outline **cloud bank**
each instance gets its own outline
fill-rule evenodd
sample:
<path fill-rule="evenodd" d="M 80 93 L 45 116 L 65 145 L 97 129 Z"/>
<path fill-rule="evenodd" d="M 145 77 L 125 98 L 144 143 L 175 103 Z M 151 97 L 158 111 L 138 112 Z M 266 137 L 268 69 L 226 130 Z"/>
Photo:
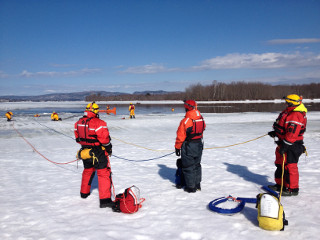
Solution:
<path fill-rule="evenodd" d="M 101 70 L 102 69 L 94 68 L 86 68 L 79 70 L 75 71 L 59 72 L 54 71 L 42 72 L 30 72 L 26 70 L 24 70 L 18 75 L 21 77 L 28 77 L 26 78 L 33 77 L 59 77 L 74 76 L 78 76 L 90 74 L 100 72 Z"/>
<path fill-rule="evenodd" d="M 141 74 L 151 74 L 167 72 L 178 72 L 214 70 L 223 69 L 271 69 L 288 68 L 292 68 L 315 67 L 320 66 L 320 54 L 317 55 L 309 53 L 303 54 L 299 52 L 290 54 L 276 53 L 272 53 L 252 54 L 254 53 L 244 54 L 234 53 L 223 56 L 219 56 L 209 59 L 203 61 L 198 65 L 187 68 L 167 68 L 162 64 L 156 64 L 146 65 L 142 66 L 130 67 L 125 70 L 121 71 L 121 73 Z"/>
<path fill-rule="evenodd" d="M 302 38 L 300 39 L 275 39 L 267 41 L 268 44 L 276 45 L 279 44 L 301 44 L 312 43 L 316 43 L 320 42 L 320 38 Z"/>

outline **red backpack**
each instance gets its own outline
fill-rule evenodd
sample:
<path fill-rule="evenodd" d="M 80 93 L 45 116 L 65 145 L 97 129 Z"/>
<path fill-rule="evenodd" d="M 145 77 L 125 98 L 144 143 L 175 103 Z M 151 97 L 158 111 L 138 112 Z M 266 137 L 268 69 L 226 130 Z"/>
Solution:
<path fill-rule="evenodd" d="M 139 188 L 133 185 L 125 190 L 124 193 L 118 194 L 115 199 L 115 203 L 112 209 L 113 209 L 114 212 L 133 213 L 137 212 L 142 206 L 142 202 L 146 200 L 144 198 L 140 198 L 140 192 Z"/>

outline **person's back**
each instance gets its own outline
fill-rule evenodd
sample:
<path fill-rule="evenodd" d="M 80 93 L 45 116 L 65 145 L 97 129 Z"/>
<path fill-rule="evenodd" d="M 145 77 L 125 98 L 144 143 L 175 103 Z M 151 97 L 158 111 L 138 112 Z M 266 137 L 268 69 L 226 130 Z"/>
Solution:
<path fill-rule="evenodd" d="M 298 164 L 299 158 L 304 151 L 305 153 L 305 148 L 303 140 L 304 138 L 304 132 L 306 131 L 307 119 L 306 115 L 307 111 L 306 107 L 303 105 L 301 97 L 295 94 L 290 94 L 284 98 L 287 106 L 285 110 L 280 113 L 273 125 L 273 131 L 267 133 L 273 138 L 277 137 L 278 139 L 276 142 L 278 146 L 275 151 L 276 160 L 275 161 L 276 168 L 275 175 L 275 185 L 267 186 L 273 190 L 280 191 L 282 185 L 284 190 L 282 192 L 282 196 L 294 196 L 298 195 L 299 189 L 299 177 Z"/>
<path fill-rule="evenodd" d="M 84 116 L 77 121 L 74 126 L 74 131 L 76 142 L 80 144 L 81 148 L 78 153 L 79 158 L 83 159 L 84 170 L 83 170 L 80 194 L 81 198 L 87 198 L 90 194 L 92 180 L 96 171 L 98 176 L 98 185 L 100 204 L 100 208 L 112 207 L 113 203 L 111 199 L 111 188 L 112 182 L 111 171 L 111 167 L 109 159 L 112 153 L 112 146 L 106 122 L 100 119 L 98 114 L 99 110 L 99 106 L 94 102 L 87 105 Z"/>
<path fill-rule="evenodd" d="M 200 113 L 197 109 L 197 105 L 195 101 L 191 100 L 187 100 L 184 104 L 186 112 L 185 118 L 181 120 L 179 126 L 177 130 L 177 135 L 175 145 L 176 155 L 181 157 L 182 172 L 184 177 L 185 184 L 185 188 L 184 190 L 190 193 L 201 189 L 200 185 L 202 177 L 201 160 L 203 148 L 203 132 L 206 126 L 203 118 Z M 175 186 L 178 188 L 180 186 Z"/>

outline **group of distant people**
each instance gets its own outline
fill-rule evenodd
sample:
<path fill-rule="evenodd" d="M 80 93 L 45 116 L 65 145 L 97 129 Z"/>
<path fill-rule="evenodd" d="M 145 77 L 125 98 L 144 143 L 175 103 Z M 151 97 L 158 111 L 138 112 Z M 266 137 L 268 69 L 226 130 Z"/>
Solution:
<path fill-rule="evenodd" d="M 51 115 L 51 120 L 54 121 L 60 121 L 62 120 L 54 110 L 53 113 Z M 12 121 L 13 113 L 10 111 L 5 114 L 5 115 L 7 119 L 7 121 Z M 35 114 L 34 117 L 40 117 L 40 115 L 39 114 Z"/>

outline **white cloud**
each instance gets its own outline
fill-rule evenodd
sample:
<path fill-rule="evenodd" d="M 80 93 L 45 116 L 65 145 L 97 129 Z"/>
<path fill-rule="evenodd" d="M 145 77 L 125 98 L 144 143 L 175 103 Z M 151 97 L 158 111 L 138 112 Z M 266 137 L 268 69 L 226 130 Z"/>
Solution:
<path fill-rule="evenodd" d="M 225 69 L 270 69 L 291 68 L 312 67 L 316 67 L 320 66 L 320 55 L 310 54 L 302 54 L 298 52 L 290 54 L 276 53 L 272 53 L 252 54 L 242 54 L 236 53 L 228 54 L 224 56 L 219 56 L 209 59 L 202 61 L 200 65 L 194 66 L 187 68 L 168 68 L 161 64 L 155 64 L 131 67 L 130 67 L 125 70 L 121 71 L 121 73 L 141 74 L 153 74 L 167 72 L 183 72 L 212 70 Z"/>
<path fill-rule="evenodd" d="M 134 67 L 130 67 L 123 71 L 120 72 L 125 73 L 142 74 L 151 74 L 165 72 L 171 72 L 180 70 L 177 68 L 167 68 L 161 64 L 157 64 L 153 63 L 150 65 L 138 66 Z"/>
<path fill-rule="evenodd" d="M 320 42 L 320 38 L 302 38 L 300 39 L 275 39 L 267 41 L 268 44 L 299 44 L 312 43 L 316 43 Z"/>
<path fill-rule="evenodd" d="M 293 54 L 272 53 L 254 54 L 239 54 L 237 53 L 233 54 L 229 54 L 225 56 L 220 56 L 203 61 L 199 66 L 192 67 L 193 70 L 196 71 L 218 69 L 260 69 L 283 68 L 311 67 L 320 66 L 320 55 L 305 54 L 301 54 L 298 52 Z"/>
<path fill-rule="evenodd" d="M 26 78 L 33 77 L 48 77 L 73 76 L 78 76 L 90 74 L 100 72 L 101 70 L 102 69 L 94 68 L 86 68 L 79 70 L 75 71 L 59 72 L 54 71 L 40 72 L 30 72 L 26 70 L 23 70 L 19 76 L 22 77 L 28 77 Z"/>

